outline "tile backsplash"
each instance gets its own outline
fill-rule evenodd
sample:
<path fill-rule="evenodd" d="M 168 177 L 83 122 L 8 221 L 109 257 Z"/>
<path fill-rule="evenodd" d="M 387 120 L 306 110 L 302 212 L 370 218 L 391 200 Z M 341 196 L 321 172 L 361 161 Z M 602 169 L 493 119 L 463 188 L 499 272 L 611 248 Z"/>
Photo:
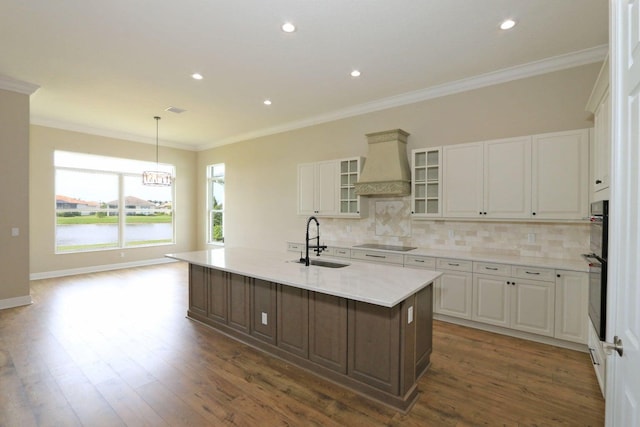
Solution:
<path fill-rule="evenodd" d="M 360 243 L 375 243 L 412 246 L 434 249 L 492 253 L 499 255 L 527 256 L 565 259 L 574 258 L 581 253 L 589 252 L 589 223 L 545 223 L 429 220 L 410 220 L 410 197 L 387 199 L 379 198 L 367 198 L 362 201 L 369 204 L 369 216 L 360 220 L 346 219 L 322 219 L 322 236 L 324 240 Z"/>

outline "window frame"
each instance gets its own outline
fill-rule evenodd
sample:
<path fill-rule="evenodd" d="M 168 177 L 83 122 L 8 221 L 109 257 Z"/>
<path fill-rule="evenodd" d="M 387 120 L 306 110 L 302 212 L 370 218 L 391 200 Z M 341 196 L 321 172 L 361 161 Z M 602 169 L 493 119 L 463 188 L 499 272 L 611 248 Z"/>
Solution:
<path fill-rule="evenodd" d="M 226 195 L 223 194 L 222 209 L 215 209 L 214 205 L 213 186 L 218 181 L 220 180 L 220 175 L 214 175 L 215 168 L 222 166 L 223 174 L 221 175 L 223 188 L 226 188 L 226 166 L 224 162 L 208 165 L 206 170 L 207 176 L 206 215 L 207 220 L 206 227 L 206 244 L 216 246 L 224 246 L 225 240 L 225 224 L 226 226 L 225 215 Z M 216 213 L 220 213 L 222 217 L 222 240 L 213 240 L 214 231 L 212 225 L 214 221 L 213 217 Z"/>
<path fill-rule="evenodd" d="M 134 178 L 142 181 L 142 166 L 148 162 L 132 159 L 88 153 L 74 152 L 66 150 L 54 150 L 54 157 L 54 214 L 53 218 L 54 226 L 54 254 L 60 255 L 119 250 L 172 245 L 176 245 L 176 235 L 175 182 L 172 183 L 170 191 L 171 197 L 171 207 L 170 211 L 171 223 L 171 241 L 141 244 L 137 244 L 126 238 L 127 218 L 129 213 L 136 212 L 128 207 L 125 202 L 126 198 L 125 193 L 126 189 L 125 182 L 127 178 Z M 81 173 L 111 175 L 116 177 L 118 207 L 113 208 L 108 205 L 82 209 L 83 212 L 96 215 L 100 212 L 106 212 L 118 217 L 117 226 L 117 241 L 113 245 L 108 242 L 106 246 L 81 249 L 60 250 L 58 242 L 58 214 L 67 211 L 78 211 L 78 208 L 67 208 L 59 209 L 57 204 L 58 188 L 57 175 L 58 171 L 64 171 Z M 60 166 L 56 164 L 55 156 L 57 152 L 81 155 L 87 155 L 98 158 L 112 159 L 116 161 L 137 162 L 141 165 L 140 173 L 107 169 L 108 168 L 93 169 L 84 167 Z M 164 164 L 163 168 L 171 170 L 175 177 L 175 164 Z M 168 212 L 162 208 L 155 208 L 152 212 Z"/>

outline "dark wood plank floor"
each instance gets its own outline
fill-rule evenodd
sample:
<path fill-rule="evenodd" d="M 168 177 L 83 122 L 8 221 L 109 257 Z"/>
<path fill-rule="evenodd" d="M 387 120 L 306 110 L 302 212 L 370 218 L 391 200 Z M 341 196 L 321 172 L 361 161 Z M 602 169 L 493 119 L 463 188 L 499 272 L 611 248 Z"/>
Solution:
<path fill-rule="evenodd" d="M 424 426 L 533 425 L 603 426 L 604 406 L 588 355 L 435 321 L 432 366 L 419 383 L 420 399 L 408 414 L 402 414 L 228 338 L 215 331 L 185 318 L 187 303 L 187 271 L 185 263 L 170 264 L 31 282 L 34 305 L 0 311 L 0 426 L 199 426 L 218 425 L 261 426 L 374 426 L 381 425 Z"/>

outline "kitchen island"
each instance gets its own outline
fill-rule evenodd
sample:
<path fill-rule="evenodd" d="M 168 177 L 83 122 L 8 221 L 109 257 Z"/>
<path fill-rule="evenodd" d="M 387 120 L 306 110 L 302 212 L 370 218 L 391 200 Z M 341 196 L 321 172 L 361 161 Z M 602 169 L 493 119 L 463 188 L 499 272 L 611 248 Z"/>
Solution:
<path fill-rule="evenodd" d="M 400 410 L 408 410 L 417 397 L 417 382 L 429 366 L 432 347 L 432 315 L 433 281 L 441 274 L 434 271 L 409 269 L 349 260 L 347 267 L 335 268 L 299 264 L 290 253 L 241 248 L 219 249 L 166 255 L 189 263 L 189 300 L 188 317 L 206 324 L 236 339 L 293 363 L 314 373 Z"/>

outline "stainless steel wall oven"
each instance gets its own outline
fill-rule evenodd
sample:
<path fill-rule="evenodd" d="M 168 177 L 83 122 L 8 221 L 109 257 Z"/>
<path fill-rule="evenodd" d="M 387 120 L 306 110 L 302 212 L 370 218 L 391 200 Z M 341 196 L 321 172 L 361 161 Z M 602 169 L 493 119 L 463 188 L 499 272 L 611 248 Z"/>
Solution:
<path fill-rule="evenodd" d="M 608 244 L 608 200 L 591 203 L 591 208 L 590 253 L 583 255 L 589 264 L 589 317 L 600 339 L 604 342 L 606 333 L 607 278 Z"/>

